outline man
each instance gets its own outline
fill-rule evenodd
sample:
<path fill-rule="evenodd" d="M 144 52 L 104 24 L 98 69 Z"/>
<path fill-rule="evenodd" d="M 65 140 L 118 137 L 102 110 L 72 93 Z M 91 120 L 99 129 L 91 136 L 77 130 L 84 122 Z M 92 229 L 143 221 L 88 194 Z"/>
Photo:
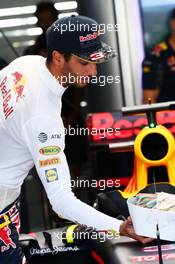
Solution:
<path fill-rule="evenodd" d="M 147 103 L 149 97 L 153 103 L 158 102 L 162 102 L 175 100 L 175 88 L 174 90 L 175 84 L 175 9 L 173 9 L 171 13 L 169 18 L 169 22 L 171 33 L 166 40 L 156 45 L 150 54 L 147 55 L 143 62 L 143 103 Z"/>
<path fill-rule="evenodd" d="M 53 24 L 52 23 L 58 19 L 58 11 L 55 7 L 53 2 L 51 1 L 42 1 L 38 3 L 37 6 L 36 10 L 34 14 L 35 15 L 37 19 L 37 23 L 36 26 L 40 27 L 42 30 L 42 34 L 37 37 L 35 41 L 35 44 L 29 47 L 24 51 L 24 55 L 40 55 L 45 57 L 47 56 L 46 43 L 46 32 L 48 28 L 49 27 Z"/>
<path fill-rule="evenodd" d="M 74 78 L 74 82 L 77 87 L 82 88 L 87 84 L 91 77 L 97 74 L 96 63 L 103 62 L 115 56 L 115 52 L 108 46 L 103 47 L 97 28 L 94 32 L 91 28 L 98 25 L 95 21 L 89 18 L 80 16 L 71 16 L 56 21 L 47 31 L 47 41 L 48 55 L 47 60 L 39 56 L 25 56 L 15 60 L 0 73 L 0 90 L 1 94 L 0 103 L 1 107 L 0 142 L 1 147 L 0 160 L 0 243 L 1 250 L 0 259 L 0 263 L 16 264 L 22 262 L 22 254 L 18 244 L 19 221 L 19 217 L 17 200 L 19 196 L 22 183 L 30 169 L 35 165 L 43 185 L 46 191 L 51 204 L 55 212 L 62 217 L 78 223 L 93 227 L 99 230 L 103 230 L 114 229 L 122 235 L 126 235 L 134 238 L 144 243 L 150 240 L 137 236 L 134 232 L 130 218 L 123 222 L 99 212 L 93 208 L 77 199 L 71 191 L 69 170 L 64 152 L 64 130 L 63 123 L 60 116 L 61 108 L 61 96 L 70 84 L 70 76 Z M 80 31 L 80 25 L 87 25 L 86 29 Z M 8 239 L 8 243 L 4 240 L 5 234 Z M 61 31 L 64 27 L 65 31 Z"/>

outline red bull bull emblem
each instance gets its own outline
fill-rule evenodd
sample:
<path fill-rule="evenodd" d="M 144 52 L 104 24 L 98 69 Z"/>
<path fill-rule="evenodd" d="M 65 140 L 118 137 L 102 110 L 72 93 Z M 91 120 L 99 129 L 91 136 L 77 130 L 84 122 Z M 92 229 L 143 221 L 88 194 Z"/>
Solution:
<path fill-rule="evenodd" d="M 2 241 L 4 245 L 2 246 L 1 247 L 0 253 L 1 252 L 8 251 L 10 249 L 10 245 L 12 248 L 16 248 L 16 245 L 12 240 L 10 236 L 11 235 L 11 231 L 9 227 L 7 226 L 6 226 L 0 229 L 0 241 Z"/>
<path fill-rule="evenodd" d="M 12 88 L 16 95 L 16 102 L 17 102 L 24 97 L 24 93 L 23 95 L 24 91 L 25 85 L 27 81 L 26 77 L 21 74 L 22 73 L 16 72 L 11 74 L 13 75 L 12 76 L 15 78 L 13 79 L 14 83 L 13 88 Z"/>

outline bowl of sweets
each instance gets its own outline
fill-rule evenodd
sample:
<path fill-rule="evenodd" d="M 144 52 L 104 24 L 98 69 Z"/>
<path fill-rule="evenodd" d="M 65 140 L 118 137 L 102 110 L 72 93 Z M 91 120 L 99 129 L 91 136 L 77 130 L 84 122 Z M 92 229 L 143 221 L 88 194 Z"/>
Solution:
<path fill-rule="evenodd" d="M 160 239 L 171 241 L 175 241 L 175 195 L 163 192 L 159 192 L 155 193 L 140 193 L 133 197 L 128 199 L 127 202 L 130 214 L 136 234 L 141 235 L 147 237 L 157 238 L 157 227 L 158 225 L 160 235 Z"/>

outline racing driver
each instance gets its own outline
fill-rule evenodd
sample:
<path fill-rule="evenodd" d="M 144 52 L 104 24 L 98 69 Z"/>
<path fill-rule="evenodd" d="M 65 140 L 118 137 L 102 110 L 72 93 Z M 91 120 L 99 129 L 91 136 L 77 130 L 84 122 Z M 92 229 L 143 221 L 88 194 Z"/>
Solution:
<path fill-rule="evenodd" d="M 53 23 L 47 32 L 47 46 L 48 54 L 47 58 L 36 55 L 30 55 L 17 58 L 0 72 L 0 144 L 1 148 L 0 157 L 0 263 L 7 264 L 27 263 L 18 242 L 20 222 L 19 219 L 19 209 L 18 198 L 20 194 L 21 186 L 30 169 L 35 165 L 38 173 L 54 211 L 59 215 L 64 218 L 83 225 L 90 226 L 98 230 L 114 230 L 122 235 L 128 236 L 145 243 L 151 239 L 138 236 L 135 233 L 130 219 L 123 222 L 108 216 L 98 211 L 77 199 L 71 191 L 69 170 L 64 152 L 64 128 L 61 116 L 61 98 L 64 92 L 70 84 L 70 76 L 74 78 L 74 84 L 80 88 L 85 86 L 89 81 L 91 77 L 97 75 L 96 63 L 104 62 L 115 56 L 115 53 L 111 47 L 103 43 L 99 34 L 97 22 L 88 17 L 80 16 L 69 16 L 71 17 L 62 18 Z"/>

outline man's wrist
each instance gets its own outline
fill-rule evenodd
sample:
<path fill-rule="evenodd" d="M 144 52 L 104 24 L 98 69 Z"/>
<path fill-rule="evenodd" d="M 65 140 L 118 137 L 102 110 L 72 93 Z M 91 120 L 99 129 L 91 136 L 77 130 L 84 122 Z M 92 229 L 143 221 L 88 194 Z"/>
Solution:
<path fill-rule="evenodd" d="M 122 221 L 119 227 L 119 233 L 120 235 L 124 235 L 124 231 L 125 223 L 127 221 Z"/>

